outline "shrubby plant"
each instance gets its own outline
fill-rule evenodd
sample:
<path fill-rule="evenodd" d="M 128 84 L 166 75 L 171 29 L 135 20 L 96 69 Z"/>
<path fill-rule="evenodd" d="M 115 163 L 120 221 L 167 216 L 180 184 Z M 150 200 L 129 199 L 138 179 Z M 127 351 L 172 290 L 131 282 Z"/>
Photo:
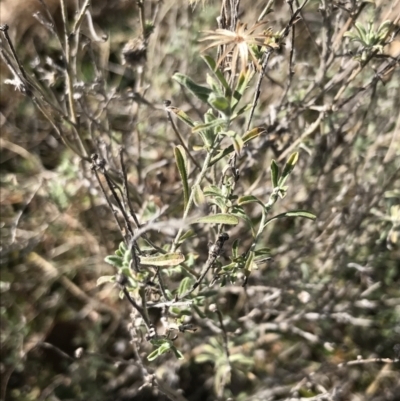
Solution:
<path fill-rule="evenodd" d="M 139 25 L 134 35 L 117 30 L 118 48 L 100 29 L 109 22 L 105 15 L 95 24 L 96 9 L 86 0 L 68 18 L 69 2 L 61 1 L 61 28 L 44 0 L 36 18 L 49 35 L 49 42 L 34 60 L 29 48 L 14 45 L 6 25 L 1 26 L 1 58 L 10 72 L 5 88 L 14 90 L 6 118 L 5 149 L 22 157 L 23 163 L 9 164 L 2 181 L 6 199 L 13 205 L 13 191 L 23 200 L 21 210 L 4 207 L 8 230 L 4 255 L 7 267 L 1 281 L 3 336 L 7 357 L 1 367 L 4 377 L 2 395 L 14 400 L 45 399 L 172 399 L 264 400 L 321 399 L 394 399 L 398 393 L 398 289 L 399 173 L 395 107 L 397 99 L 399 55 L 387 54 L 398 37 L 398 22 L 378 1 L 375 8 L 365 2 L 338 3 L 321 1 L 255 3 L 224 0 L 217 11 L 210 2 L 164 6 L 159 2 L 136 1 L 135 18 Z M 13 142 L 19 133 L 29 128 L 34 115 L 39 120 L 35 135 L 52 132 L 57 152 L 42 151 L 37 156 Z M 178 51 L 192 45 L 191 40 L 173 43 L 174 25 L 196 27 L 188 32 L 202 50 Z M 123 19 L 130 16 L 123 7 L 101 3 Z M 32 373 L 37 363 L 46 366 L 32 385 Z M 216 25 L 208 12 L 218 15 Z M 28 183 L 23 190 L 16 184 Z"/>

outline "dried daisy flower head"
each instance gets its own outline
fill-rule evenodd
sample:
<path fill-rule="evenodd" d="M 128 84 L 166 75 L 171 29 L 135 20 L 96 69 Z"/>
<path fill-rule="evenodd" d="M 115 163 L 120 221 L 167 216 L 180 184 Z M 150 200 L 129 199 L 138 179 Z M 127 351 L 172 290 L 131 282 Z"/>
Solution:
<path fill-rule="evenodd" d="M 203 31 L 208 35 L 199 41 L 213 41 L 202 50 L 205 51 L 213 47 L 222 47 L 222 53 L 217 63 L 218 67 L 223 61 L 225 65 L 230 67 L 232 77 L 236 76 L 237 67 L 239 63 L 241 71 L 246 70 L 251 59 L 257 69 L 261 68 L 259 61 L 262 54 L 261 49 L 265 49 L 265 47 L 276 48 L 280 46 L 275 42 L 275 38 L 270 28 L 261 32 L 257 32 L 258 28 L 267 23 L 267 21 L 260 22 L 247 29 L 247 24 L 238 21 L 235 31 L 231 31 L 227 29 L 218 29 L 214 31 Z"/>
<path fill-rule="evenodd" d="M 153 22 L 149 21 L 145 21 L 142 25 L 142 32 L 141 36 L 132 39 L 127 42 L 123 47 L 122 52 L 123 64 L 126 64 L 132 67 L 143 68 L 146 62 L 148 41 L 150 36 L 154 30 L 154 26 Z"/>
<path fill-rule="evenodd" d="M 128 65 L 132 67 L 143 67 L 146 61 L 147 51 L 147 46 L 145 41 L 141 38 L 135 38 L 128 41 L 124 46 L 122 50 L 123 63 Z"/>

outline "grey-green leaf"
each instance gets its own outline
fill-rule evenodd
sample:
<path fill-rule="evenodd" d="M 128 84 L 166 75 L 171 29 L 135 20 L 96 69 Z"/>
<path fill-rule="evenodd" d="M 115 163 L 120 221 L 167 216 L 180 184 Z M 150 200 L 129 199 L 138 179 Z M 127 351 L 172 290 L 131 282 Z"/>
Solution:
<path fill-rule="evenodd" d="M 188 125 L 188 126 L 193 127 L 195 126 L 195 122 L 182 110 L 178 108 L 170 106 L 168 107 L 168 111 L 169 111 L 173 113 L 182 121 Z"/>
<path fill-rule="evenodd" d="M 299 155 L 297 151 L 290 156 L 285 165 L 283 169 L 281 177 L 279 179 L 278 184 L 281 188 L 284 185 L 289 175 L 293 170 L 298 160 Z"/>
<path fill-rule="evenodd" d="M 189 197 L 189 187 L 188 183 L 187 164 L 187 160 L 185 151 L 183 147 L 184 146 L 179 145 L 175 147 L 174 152 L 177 166 L 181 177 L 183 189 L 184 201 L 184 207 L 186 208 Z"/>
<path fill-rule="evenodd" d="M 179 297 L 186 293 L 192 286 L 194 282 L 195 281 L 188 277 L 184 277 L 186 278 L 183 278 L 179 286 L 178 291 L 178 295 Z"/>
<path fill-rule="evenodd" d="M 225 115 L 230 115 L 230 104 L 228 99 L 227 99 L 223 96 L 218 96 L 213 93 L 211 93 L 208 99 L 208 103 L 215 109 L 221 112 Z"/>
<path fill-rule="evenodd" d="M 266 226 L 273 221 L 283 217 L 301 217 L 313 220 L 317 219 L 316 218 L 316 216 L 312 213 L 308 211 L 304 210 L 295 210 L 291 211 L 279 214 L 266 221 L 264 227 Z"/>
<path fill-rule="evenodd" d="M 167 267 L 176 266 L 184 262 L 185 258 L 183 254 L 179 252 L 173 252 L 175 253 L 164 254 L 166 255 L 153 256 L 143 257 L 145 256 L 140 256 L 140 263 L 144 265 L 151 265 L 161 267 Z"/>
<path fill-rule="evenodd" d="M 210 56 L 206 55 L 202 57 L 205 62 L 206 62 L 210 69 L 211 69 L 222 85 L 227 93 L 228 97 L 230 95 L 231 90 L 224 76 L 221 71 L 217 68 L 216 67 L 216 63 L 214 59 Z"/>
<path fill-rule="evenodd" d="M 271 179 L 273 188 L 275 188 L 278 186 L 279 168 L 275 160 L 272 160 L 271 165 Z"/>
<path fill-rule="evenodd" d="M 185 75 L 180 73 L 176 73 L 173 75 L 173 79 L 177 81 L 180 84 L 184 86 L 193 94 L 205 103 L 207 103 L 209 95 L 212 93 L 212 90 L 204 86 L 199 85 L 195 83 L 195 82 Z"/>
<path fill-rule="evenodd" d="M 239 219 L 235 216 L 231 214 L 221 213 L 212 215 L 200 217 L 193 220 L 192 223 L 204 223 L 217 224 L 236 225 L 239 223 Z"/>
<path fill-rule="evenodd" d="M 105 283 L 115 282 L 115 275 L 105 275 L 107 276 L 102 276 L 97 279 L 96 285 L 98 286 Z"/>
<path fill-rule="evenodd" d="M 264 206 L 263 202 L 259 199 L 256 197 L 252 195 L 247 195 L 239 198 L 237 202 L 239 204 L 237 205 L 242 205 L 256 202 L 257 203 L 262 204 L 260 205 Z"/>
<path fill-rule="evenodd" d="M 192 190 L 194 194 L 194 202 L 197 207 L 201 207 L 205 202 L 205 196 L 199 184 L 192 186 Z"/>
<path fill-rule="evenodd" d="M 120 257 L 116 255 L 109 255 L 104 258 L 105 262 L 117 268 L 122 268 L 123 264 L 123 259 Z"/>

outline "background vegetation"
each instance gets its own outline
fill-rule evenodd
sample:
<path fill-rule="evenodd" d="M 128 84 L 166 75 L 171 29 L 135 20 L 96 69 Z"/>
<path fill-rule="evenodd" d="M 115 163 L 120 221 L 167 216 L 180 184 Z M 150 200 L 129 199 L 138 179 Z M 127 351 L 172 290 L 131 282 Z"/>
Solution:
<path fill-rule="evenodd" d="M 186 1 L 83 1 L 4 1 L 0 2 L 1 31 L 1 309 L 1 398 L 5 400 L 300 400 L 395 400 L 400 398 L 399 350 L 400 346 L 400 146 L 399 1 L 210 1 L 197 4 Z M 262 220 L 293 210 L 309 211 L 318 218 L 285 217 L 275 220 L 256 235 Z M 202 58 L 206 53 L 219 64 L 213 71 Z M 204 266 L 210 268 L 197 288 L 193 286 Z M 235 89 L 244 93 L 234 116 Z M 288 159 L 286 183 L 277 181 Z M 174 256 L 170 262 L 153 259 L 164 254 Z M 184 209 L 191 224 L 182 225 Z M 250 28 L 264 20 L 268 21 L 252 32 Z M 205 87 L 194 87 L 188 77 Z M 196 129 L 200 121 L 211 124 Z"/>

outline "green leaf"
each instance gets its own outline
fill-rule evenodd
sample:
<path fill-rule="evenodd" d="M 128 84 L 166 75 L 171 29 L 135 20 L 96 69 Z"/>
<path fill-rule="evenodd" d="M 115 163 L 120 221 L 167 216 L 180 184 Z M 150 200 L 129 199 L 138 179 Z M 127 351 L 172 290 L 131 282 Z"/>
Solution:
<path fill-rule="evenodd" d="M 216 94 L 212 93 L 211 93 L 208 99 L 208 103 L 215 109 L 223 113 L 224 115 L 229 116 L 231 113 L 229 100 L 223 96 L 217 96 Z"/>
<path fill-rule="evenodd" d="M 255 238 L 255 232 L 254 227 L 252 221 L 248 215 L 245 212 L 242 206 L 236 205 L 232 208 L 232 209 L 231 213 L 239 218 L 240 218 L 247 222 L 251 230 L 253 238 L 254 236 Z"/>
<path fill-rule="evenodd" d="M 214 197 L 209 200 L 209 203 L 218 206 L 222 213 L 224 213 L 226 212 L 228 208 L 226 203 L 226 199 L 222 197 Z"/>
<path fill-rule="evenodd" d="M 286 181 L 289 175 L 293 170 L 298 160 L 298 152 L 295 152 L 290 156 L 285 165 L 283 169 L 281 177 L 279 178 L 278 185 L 280 187 L 282 187 Z"/>
<path fill-rule="evenodd" d="M 197 235 L 193 229 L 190 229 L 184 233 L 178 240 L 178 244 L 180 244 L 184 242 L 184 241 Z"/>
<path fill-rule="evenodd" d="M 238 202 L 237 200 L 238 205 L 242 205 L 251 203 L 255 202 L 260 204 L 260 205 L 264 206 L 263 202 L 259 199 L 256 197 L 252 195 L 247 195 L 245 196 L 239 197 Z"/>
<path fill-rule="evenodd" d="M 129 250 L 125 251 L 125 252 L 123 256 L 123 265 L 125 266 L 129 266 L 129 264 L 132 259 L 132 255 L 130 250 Z"/>
<path fill-rule="evenodd" d="M 240 240 L 239 238 L 235 240 L 232 245 L 232 255 L 233 259 L 236 259 L 239 255 L 239 244 Z"/>
<path fill-rule="evenodd" d="M 174 353 L 174 355 L 175 355 L 177 359 L 184 359 L 184 357 L 181 351 L 180 351 L 174 346 L 172 346 L 171 349 Z"/>
<path fill-rule="evenodd" d="M 188 277 L 184 277 L 186 278 L 183 278 L 178 288 L 178 295 L 179 297 L 186 293 L 192 286 L 194 284 L 194 280 Z"/>
<path fill-rule="evenodd" d="M 240 108 L 236 113 L 231 114 L 230 119 L 232 121 L 236 119 L 237 117 L 241 115 L 245 112 L 251 109 L 252 105 L 253 104 L 249 103 Z"/>
<path fill-rule="evenodd" d="M 207 73 L 206 80 L 206 81 L 208 85 L 212 90 L 214 92 L 209 96 L 213 96 L 213 94 L 217 94 L 219 96 L 223 96 L 223 92 L 219 83 L 214 77 Z M 209 104 L 211 104 L 210 101 L 209 99 Z"/>
<path fill-rule="evenodd" d="M 251 140 L 257 137 L 264 132 L 266 130 L 260 127 L 256 127 L 250 131 L 246 132 L 242 137 L 243 144 L 245 144 Z M 230 146 L 226 148 L 222 151 L 220 152 L 211 160 L 210 165 L 211 166 L 213 165 L 224 157 L 228 155 L 234 151 L 235 150 L 233 145 L 230 145 Z"/>
<path fill-rule="evenodd" d="M 186 208 L 188 202 L 189 196 L 189 190 L 187 170 L 187 164 L 188 164 L 185 151 L 183 147 L 184 146 L 179 145 L 175 147 L 174 152 L 177 166 L 181 177 L 183 189 L 184 199 L 184 208 Z"/>
<path fill-rule="evenodd" d="M 96 286 L 98 286 L 105 283 L 115 282 L 115 275 L 105 275 L 107 276 L 102 276 L 97 279 Z"/>
<path fill-rule="evenodd" d="M 173 75 L 173 79 L 183 86 L 185 87 L 193 94 L 205 103 L 207 103 L 209 95 L 212 93 L 212 90 L 204 86 L 199 85 L 195 83 L 195 82 L 185 75 L 180 73 L 176 73 Z"/>
<path fill-rule="evenodd" d="M 127 248 L 125 243 L 123 242 L 122 241 L 119 245 L 119 250 L 123 255 L 126 252 Z"/>
<path fill-rule="evenodd" d="M 215 60 L 211 57 L 207 55 L 203 56 L 202 57 L 202 58 L 206 63 L 220 82 L 224 88 L 227 96 L 230 96 L 231 90 L 228 83 L 225 78 L 221 71 L 217 68 L 216 69 L 216 64 Z"/>
<path fill-rule="evenodd" d="M 265 132 L 265 129 L 261 127 L 256 127 L 248 131 L 243 135 L 242 139 L 244 143 L 246 143 L 257 137 L 261 134 Z"/>
<path fill-rule="evenodd" d="M 237 155 L 239 155 L 240 154 L 244 144 L 242 138 L 235 132 L 231 130 L 223 134 L 230 138 L 233 144 L 234 149 Z"/>
<path fill-rule="evenodd" d="M 172 345 L 169 341 L 165 341 L 159 348 L 159 355 L 161 355 L 170 351 Z"/>
<path fill-rule="evenodd" d="M 246 257 L 246 261 L 244 266 L 245 274 L 246 278 L 248 278 L 251 273 L 252 269 L 257 267 L 254 261 L 255 254 L 253 251 L 249 251 L 249 252 Z"/>
<path fill-rule="evenodd" d="M 221 126 L 226 123 L 226 120 L 221 118 L 218 118 L 214 120 L 213 121 L 202 124 L 196 124 L 194 128 L 192 128 L 192 132 L 195 133 L 197 132 L 206 130 L 220 126 Z"/>
<path fill-rule="evenodd" d="M 239 223 L 239 219 L 235 216 L 231 214 L 221 213 L 212 215 L 200 217 L 193 220 L 192 223 L 204 223 L 217 224 L 236 225 Z"/>
<path fill-rule="evenodd" d="M 149 361 L 153 361 L 154 360 L 160 355 L 159 348 L 158 348 L 152 352 L 147 356 L 147 360 Z"/>
<path fill-rule="evenodd" d="M 179 252 L 173 252 L 175 253 L 164 254 L 166 255 L 153 256 L 143 257 L 145 256 L 140 256 L 140 263 L 144 265 L 151 265 L 155 266 L 162 267 L 176 266 L 184 262 L 185 258 L 183 254 Z"/>
<path fill-rule="evenodd" d="M 254 72 L 249 69 L 246 70 L 241 72 L 238 78 L 236 87 L 234 91 L 233 90 L 233 95 L 231 103 L 231 107 L 232 111 L 234 110 L 241 99 L 247 86 L 254 75 Z"/>
<path fill-rule="evenodd" d="M 200 207 L 205 204 L 206 200 L 205 201 L 205 196 L 200 186 L 200 185 L 197 184 L 192 187 L 192 190 L 194 194 L 194 202 L 197 207 Z"/>
<path fill-rule="evenodd" d="M 313 220 L 315 220 L 317 216 L 312 213 L 305 210 L 294 210 L 288 212 L 282 213 L 275 216 L 266 221 L 264 227 L 271 223 L 273 221 L 283 217 L 301 217 Z"/>
<path fill-rule="evenodd" d="M 256 257 L 270 255 L 271 253 L 271 249 L 266 247 L 262 247 L 255 250 L 255 255 Z"/>
<path fill-rule="evenodd" d="M 204 195 L 207 196 L 223 196 L 222 192 L 220 188 L 214 185 L 211 185 L 204 188 Z"/>
<path fill-rule="evenodd" d="M 123 260 L 121 257 L 114 255 L 109 255 L 104 258 L 105 262 L 117 268 L 122 268 L 123 264 Z"/>
<path fill-rule="evenodd" d="M 271 163 L 271 179 L 273 188 L 275 188 L 279 185 L 278 184 L 279 168 L 275 160 L 272 160 Z"/>
<path fill-rule="evenodd" d="M 182 121 L 188 125 L 188 126 L 193 127 L 195 126 L 195 122 L 182 110 L 178 108 L 171 106 L 169 106 L 167 110 L 173 113 Z"/>

